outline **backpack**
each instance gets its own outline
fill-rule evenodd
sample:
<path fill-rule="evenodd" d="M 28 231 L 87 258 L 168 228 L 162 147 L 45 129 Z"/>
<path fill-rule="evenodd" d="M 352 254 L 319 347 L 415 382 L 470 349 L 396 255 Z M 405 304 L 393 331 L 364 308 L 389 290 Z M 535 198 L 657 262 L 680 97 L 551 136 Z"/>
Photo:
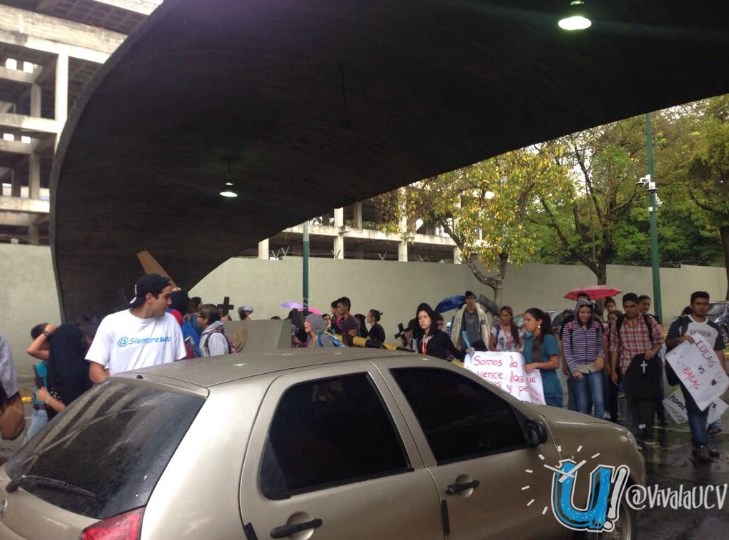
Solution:
<path fill-rule="evenodd" d="M 641 312 L 641 317 L 648 330 L 648 335 L 652 345 L 653 337 L 653 331 L 652 326 L 649 320 L 650 315 L 647 315 Z M 618 338 L 619 344 L 621 341 L 621 336 L 620 332 L 626 317 L 624 313 L 617 318 L 615 325 L 616 325 L 616 331 Z"/>
<path fill-rule="evenodd" d="M 221 334 L 225 337 L 228 347 L 228 354 L 234 354 L 238 352 L 236 348 L 232 342 L 224 332 L 224 327 L 220 327 L 207 334 L 207 336 L 204 345 L 201 340 L 200 349 L 204 349 L 209 356 L 210 352 L 208 345 L 209 340 L 212 334 L 216 333 Z"/>

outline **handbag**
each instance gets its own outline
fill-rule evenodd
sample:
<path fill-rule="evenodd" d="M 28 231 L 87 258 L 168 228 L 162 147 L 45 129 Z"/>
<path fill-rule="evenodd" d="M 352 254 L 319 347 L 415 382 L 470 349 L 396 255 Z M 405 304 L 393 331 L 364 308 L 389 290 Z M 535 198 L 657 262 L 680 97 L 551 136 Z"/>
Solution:
<path fill-rule="evenodd" d="M 25 419 L 24 406 L 21 395 L 18 392 L 4 402 L 0 408 L 0 434 L 3 440 L 16 440 L 25 429 Z"/>

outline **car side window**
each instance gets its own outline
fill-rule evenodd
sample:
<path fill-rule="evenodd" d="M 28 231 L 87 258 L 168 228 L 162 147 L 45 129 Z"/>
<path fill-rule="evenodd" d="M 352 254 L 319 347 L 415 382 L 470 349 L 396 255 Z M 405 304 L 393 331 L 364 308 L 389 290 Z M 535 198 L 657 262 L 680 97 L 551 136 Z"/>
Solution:
<path fill-rule="evenodd" d="M 291 387 L 281 397 L 270 425 L 259 474 L 262 493 L 269 499 L 280 500 L 298 494 L 334 486 L 412 470 L 398 432 L 373 382 L 367 374 L 363 373 L 300 383 Z"/>
<path fill-rule="evenodd" d="M 439 465 L 522 448 L 527 446 L 522 428 L 512 407 L 498 395 L 468 378 L 448 370 L 435 368 L 394 368 L 391 372 L 410 405 L 423 431 L 436 460 Z"/>

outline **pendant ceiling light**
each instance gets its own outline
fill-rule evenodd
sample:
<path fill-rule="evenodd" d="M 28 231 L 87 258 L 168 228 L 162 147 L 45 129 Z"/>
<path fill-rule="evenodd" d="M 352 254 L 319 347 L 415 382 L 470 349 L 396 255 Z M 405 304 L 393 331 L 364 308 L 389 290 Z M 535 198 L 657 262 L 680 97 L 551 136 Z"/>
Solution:
<path fill-rule="evenodd" d="M 583 0 L 571 0 L 569 8 L 565 16 L 559 20 L 558 25 L 561 28 L 568 31 L 584 30 L 590 27 L 592 23 L 588 17 L 585 8 L 585 4 Z"/>
<path fill-rule="evenodd" d="M 223 187 L 219 194 L 221 196 L 227 198 L 235 198 L 239 196 L 236 189 L 234 180 L 232 175 L 230 161 L 228 161 L 228 168 L 227 173 L 223 175 L 225 180 Z"/>

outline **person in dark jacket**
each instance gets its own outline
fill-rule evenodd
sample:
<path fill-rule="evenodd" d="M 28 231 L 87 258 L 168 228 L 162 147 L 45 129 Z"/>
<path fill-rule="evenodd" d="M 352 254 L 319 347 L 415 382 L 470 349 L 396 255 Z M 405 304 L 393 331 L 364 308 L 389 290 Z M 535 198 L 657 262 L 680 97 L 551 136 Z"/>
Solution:
<path fill-rule="evenodd" d="M 445 332 L 437 328 L 438 317 L 428 304 L 420 304 L 417 314 L 418 324 L 422 332 L 422 337 L 419 339 L 417 351 L 421 353 L 443 359 L 448 359 L 448 354 L 457 359 L 462 360 L 465 356 L 465 352 L 457 349 L 454 345 L 449 335 Z"/>
<path fill-rule="evenodd" d="M 99 319 L 89 318 L 79 324 L 65 323 L 55 328 L 50 345 L 47 374 L 48 388 L 39 390 L 38 396 L 47 404 L 47 412 L 50 419 L 90 388 L 92 383 L 89 377 L 89 365 L 85 358 L 86 353 L 93 339 L 99 324 Z"/>
<path fill-rule="evenodd" d="M 382 313 L 378 310 L 374 309 L 370 309 L 367 316 L 367 321 L 370 325 L 369 336 L 372 339 L 378 341 L 383 344 L 386 338 L 384 329 L 379 323 Z"/>

